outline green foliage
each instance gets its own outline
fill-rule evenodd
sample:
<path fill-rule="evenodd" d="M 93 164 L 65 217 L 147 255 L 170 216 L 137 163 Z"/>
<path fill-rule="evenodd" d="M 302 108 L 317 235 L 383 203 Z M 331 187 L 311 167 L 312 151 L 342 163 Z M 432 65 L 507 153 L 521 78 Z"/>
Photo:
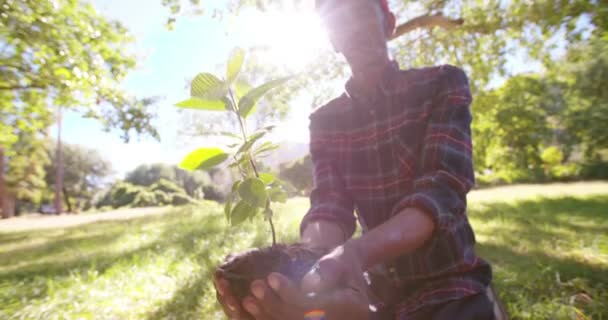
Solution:
<path fill-rule="evenodd" d="M 125 182 L 120 182 L 111 187 L 109 194 L 109 205 L 115 208 L 126 206 L 133 204 L 135 199 L 139 193 L 143 192 L 146 190 L 139 186 L 135 186 Z M 106 203 L 102 203 L 100 206 L 108 205 Z"/>
<path fill-rule="evenodd" d="M 252 217 L 258 212 L 258 208 L 264 208 L 264 216 L 269 222 L 271 227 L 273 244 L 276 242 L 272 216 L 271 201 L 285 201 L 278 179 L 270 175 L 259 172 L 255 156 L 271 149 L 273 145 L 264 144 L 252 153 L 252 149 L 274 126 L 268 126 L 248 135 L 245 125 L 246 118 L 255 111 L 254 107 L 263 96 L 273 89 L 280 86 L 288 81 L 291 77 L 286 77 L 270 81 L 244 93 L 235 94 L 235 89 L 239 73 L 246 55 L 242 49 L 236 48 L 231 54 L 227 63 L 227 72 L 225 81 L 209 73 L 202 73 L 196 76 L 191 85 L 191 98 L 185 102 L 177 103 L 177 107 L 193 108 L 206 111 L 213 111 L 218 110 L 215 106 L 221 103 L 226 106 L 226 111 L 237 119 L 242 137 L 240 147 L 232 154 L 233 162 L 228 166 L 239 169 L 240 179 L 234 185 L 225 205 L 225 216 L 231 221 L 233 226 L 241 223 L 247 219 Z M 228 153 L 217 147 L 211 148 L 200 148 L 187 155 L 180 164 L 180 168 L 187 170 L 203 170 L 212 168 L 221 164 L 230 157 Z M 232 133 L 221 132 L 222 136 L 239 137 Z M 196 101 L 191 99 L 202 99 L 206 102 Z M 267 190 L 271 191 L 272 196 L 267 195 Z M 232 207 L 233 202 L 237 204 Z"/>
<path fill-rule="evenodd" d="M 144 190 L 137 193 L 133 201 L 132 206 L 137 207 L 144 207 L 155 206 L 159 204 L 159 202 L 157 202 L 157 193 L 155 192 L 150 191 L 146 190 Z"/>
<path fill-rule="evenodd" d="M 180 194 L 184 193 L 184 190 L 171 181 L 163 179 L 160 179 L 160 180 L 149 187 L 149 191 L 150 190 L 154 192 L 157 191 L 161 191 L 166 193 L 169 194 Z"/>
<path fill-rule="evenodd" d="M 478 172 L 479 182 L 486 183 L 548 180 L 555 179 L 560 180 L 580 178 L 602 178 L 601 171 L 585 170 L 587 163 L 600 163 L 608 161 L 608 157 L 602 156 L 608 149 L 608 127 L 603 124 L 608 122 L 608 96 L 598 83 L 600 75 L 608 75 L 608 55 L 599 49 L 605 47 L 608 40 L 601 38 L 592 38 L 569 52 L 564 59 L 552 65 L 550 71 L 542 75 L 522 75 L 510 78 L 504 85 L 499 88 L 479 93 L 474 100 L 472 107 L 474 118 L 472 128 L 473 133 L 475 165 Z M 596 172 L 596 176 L 590 176 L 590 172 Z"/>
<path fill-rule="evenodd" d="M 127 182 L 119 182 L 115 184 L 110 188 L 96 205 L 98 207 L 110 206 L 114 208 L 125 207 L 142 207 L 153 206 L 176 205 L 185 205 L 193 202 L 193 199 L 184 192 L 184 190 L 169 180 L 161 179 L 148 187 L 139 186 L 131 184 Z"/>
<path fill-rule="evenodd" d="M 118 22 L 109 20 L 98 13 L 91 4 L 70 0 L 46 1 L 34 1 L 16 0 L 2 2 L 2 14 L 0 18 L 0 25 L 6 26 L 2 34 L 0 57 L 1 74 L 0 83 L 0 104 L 9 118 L 0 120 L 0 132 L 16 135 L 15 130 L 6 130 L 11 118 L 20 119 L 25 115 L 25 119 L 42 122 L 55 106 L 66 108 L 79 108 L 86 116 L 97 118 L 108 128 L 116 128 L 122 130 L 124 139 L 128 140 L 132 131 L 138 134 L 146 133 L 159 137 L 151 122 L 152 117 L 149 106 L 155 103 L 155 97 L 137 100 L 118 89 L 118 85 L 128 72 L 135 67 L 135 61 L 131 48 L 132 38 L 125 27 Z M 0 145 L 11 149 L 6 140 L 15 141 L 9 136 Z M 35 127 L 49 125 L 40 122 Z M 17 130 L 23 130 L 23 125 L 19 124 Z"/>
<path fill-rule="evenodd" d="M 125 181 L 139 186 L 149 187 L 164 180 L 161 185 L 166 184 L 166 181 L 176 186 L 182 194 L 184 192 L 189 196 L 196 199 L 202 199 L 205 194 L 205 187 L 213 186 L 208 173 L 201 171 L 186 171 L 174 166 L 158 163 L 149 165 L 141 165 L 132 171 L 127 173 Z M 217 190 L 218 194 L 214 200 L 221 199 L 221 191 Z M 172 201 L 161 201 L 161 203 L 169 203 Z"/>

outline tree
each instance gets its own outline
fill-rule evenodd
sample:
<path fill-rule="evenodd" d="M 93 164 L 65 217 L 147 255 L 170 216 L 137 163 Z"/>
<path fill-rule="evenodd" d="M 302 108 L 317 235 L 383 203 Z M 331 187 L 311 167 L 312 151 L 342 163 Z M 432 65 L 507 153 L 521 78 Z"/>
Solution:
<path fill-rule="evenodd" d="M 608 79 L 608 32 L 600 36 L 592 37 L 588 42 L 580 44 L 569 51 L 566 58 L 557 70 L 557 75 L 562 81 L 567 83 L 569 89 L 568 96 L 568 102 L 570 106 L 566 120 L 567 129 L 576 137 L 576 141 L 582 146 L 587 161 L 601 161 L 601 152 L 608 149 L 608 129 L 605 124 L 608 123 L 608 93 L 606 89 L 606 83 Z"/>
<path fill-rule="evenodd" d="M 475 117 L 472 127 L 474 143 L 475 164 L 478 171 L 491 170 L 499 179 L 509 182 L 518 180 L 534 178 L 534 170 L 542 168 L 541 149 L 551 141 L 551 129 L 547 120 L 548 116 L 547 110 L 543 106 L 546 89 L 545 83 L 537 76 L 517 76 L 511 78 L 500 88 L 479 94 L 472 106 L 472 112 Z"/>
<path fill-rule="evenodd" d="M 608 42 L 605 37 L 594 35 L 590 38 L 571 48 L 565 57 L 547 65 L 549 71 L 535 75 L 521 75 L 510 78 L 500 88 L 480 92 L 474 101 L 472 107 L 474 118 L 472 127 L 474 136 L 474 152 L 476 167 L 483 178 L 483 171 L 490 171 L 494 177 L 507 182 L 519 180 L 533 180 L 543 176 L 547 178 L 565 178 L 581 175 L 581 166 L 596 165 L 595 171 L 601 171 L 602 163 L 607 159 L 601 155 L 608 150 L 608 128 L 604 125 L 608 120 L 608 96 L 602 85 L 608 77 L 608 56 L 606 52 Z M 594 173 L 589 177 L 600 177 L 602 173 Z"/>
<path fill-rule="evenodd" d="M 393 42 L 395 58 L 405 67 L 415 67 L 445 63 L 452 63 L 463 67 L 469 75 L 474 89 L 482 89 L 495 74 L 509 74 L 505 67 L 507 54 L 517 48 L 522 49 L 533 58 L 543 61 L 550 58 L 551 51 L 561 42 L 551 40 L 561 34 L 571 44 L 579 42 L 588 31 L 599 32 L 608 28 L 608 9 L 602 1 L 584 0 L 543 0 L 533 1 L 515 0 L 507 2 L 499 0 L 482 1 L 472 0 L 427 0 L 423 1 L 405 0 L 393 0 L 390 4 L 400 22 Z M 254 6 L 261 11 L 285 7 L 294 7 L 299 8 L 309 5 L 313 1 L 291 0 L 260 0 L 256 1 L 240 0 L 227 1 L 226 5 L 210 9 L 199 0 L 164 0 L 163 2 L 170 10 L 169 22 L 173 23 L 181 13 L 200 12 L 219 18 L 229 15 L 237 15 L 243 7 Z M 330 52 L 322 55 L 309 67 L 305 79 L 307 84 L 314 84 L 317 92 L 320 88 L 314 81 L 320 77 L 324 79 L 335 78 L 345 73 L 345 65 L 332 58 L 334 54 Z M 581 19 L 587 19 L 590 23 L 582 23 Z"/>
<path fill-rule="evenodd" d="M 313 169 L 312 161 L 310 155 L 306 156 L 290 163 L 281 164 L 279 170 L 279 177 L 288 182 L 293 186 L 295 192 L 300 195 L 309 195 L 312 189 L 313 185 L 312 175 Z"/>
<path fill-rule="evenodd" d="M 132 133 L 158 135 L 151 122 L 153 118 L 150 107 L 158 99 L 149 97 L 141 100 L 129 96 L 119 88 L 120 82 L 129 71 L 135 67 L 135 59 L 131 53 L 132 38 L 120 23 L 108 20 L 97 13 L 92 5 L 80 1 L 62 0 L 52 1 L 0 0 L 0 24 L 4 27 L 0 35 L 0 147 L 5 150 L 7 166 L 19 167 L 19 157 L 30 157 L 22 151 L 42 152 L 40 148 L 47 134 L 46 130 L 52 122 L 54 106 L 80 111 L 85 116 L 99 119 L 106 129 L 117 128 L 123 132 L 123 139 L 128 141 Z M 39 170 L 25 170 L 31 178 L 32 173 L 39 173 L 41 178 L 44 173 Z M 27 192 L 9 187 L 14 198 L 16 192 Z M 24 146 L 25 142 L 31 142 L 31 146 Z M 19 153 L 15 149 L 20 142 Z"/>
<path fill-rule="evenodd" d="M 64 182 L 62 192 L 64 200 L 69 212 L 73 212 L 74 209 L 80 208 L 86 203 L 90 203 L 95 193 L 103 187 L 105 178 L 112 173 L 111 163 L 100 155 L 98 151 L 84 146 L 69 144 L 63 144 Z M 46 184 L 50 187 L 55 185 L 55 174 L 57 166 L 56 152 L 56 148 L 53 144 L 48 151 L 48 155 L 50 162 L 45 168 L 46 173 L 45 178 Z M 75 200 L 79 205 L 75 207 L 71 200 Z"/>

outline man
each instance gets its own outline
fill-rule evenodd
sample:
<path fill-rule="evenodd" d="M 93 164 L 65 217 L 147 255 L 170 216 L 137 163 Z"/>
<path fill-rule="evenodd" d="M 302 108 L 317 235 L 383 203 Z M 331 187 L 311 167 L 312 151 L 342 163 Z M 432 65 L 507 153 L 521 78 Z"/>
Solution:
<path fill-rule="evenodd" d="M 485 293 L 491 281 L 491 267 L 474 254 L 474 235 L 466 215 L 466 194 L 474 184 L 470 130 L 471 117 L 469 109 L 471 97 L 466 76 L 461 70 L 449 65 L 403 71 L 388 57 L 387 42 L 395 27 L 395 19 L 385 0 L 317 0 L 317 7 L 336 51 L 344 55 L 352 71 L 344 93 L 310 115 L 310 150 L 314 168 L 315 187 L 311 195 L 311 208 L 301 223 L 301 241 L 329 252 L 298 285 L 277 274 L 255 281 L 251 287 L 252 295 L 241 302 L 235 301 L 224 279 L 216 279 L 219 300 L 230 318 L 243 318 L 247 312 L 257 320 L 303 319 L 307 309 L 321 308 L 329 319 L 494 319 L 493 306 Z M 365 270 L 372 279 L 383 279 L 381 289 L 370 292 L 366 287 Z M 360 238 L 352 239 L 356 223 L 354 207 L 364 232 Z"/>

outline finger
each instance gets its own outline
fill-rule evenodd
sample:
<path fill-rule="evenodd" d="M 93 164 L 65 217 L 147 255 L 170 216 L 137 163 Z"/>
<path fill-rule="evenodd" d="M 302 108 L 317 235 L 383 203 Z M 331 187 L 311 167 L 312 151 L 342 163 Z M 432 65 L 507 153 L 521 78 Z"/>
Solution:
<path fill-rule="evenodd" d="M 243 308 L 256 320 L 273 320 L 274 318 L 270 316 L 270 315 L 263 307 L 260 302 L 255 298 L 248 296 L 243 301 Z"/>
<path fill-rule="evenodd" d="M 331 258 L 323 258 L 306 274 L 302 280 L 302 290 L 306 293 L 318 293 L 327 291 L 338 286 L 342 279 L 342 275 L 345 273 L 339 262 L 330 257 Z"/>
<path fill-rule="evenodd" d="M 229 285 L 228 281 L 220 277 L 216 277 L 214 280 L 214 283 L 216 290 L 220 295 L 220 296 L 224 296 L 229 289 Z"/>
<path fill-rule="evenodd" d="M 267 278 L 268 285 L 272 288 L 273 292 L 279 297 L 281 301 L 286 302 L 292 305 L 299 306 L 303 308 L 306 308 L 308 304 L 305 296 L 294 282 L 279 273 L 271 273 Z"/>
<path fill-rule="evenodd" d="M 219 292 L 216 292 L 216 297 L 225 314 L 227 315 L 229 319 L 245 319 L 245 311 L 237 305 L 232 304 L 228 304 L 223 297 L 219 295 Z"/>
<path fill-rule="evenodd" d="M 216 278 L 215 282 L 217 294 L 217 298 L 224 310 L 227 315 L 232 318 L 237 318 L 241 317 L 244 313 L 237 298 L 233 294 L 230 288 L 228 281 L 222 278 Z"/>
<path fill-rule="evenodd" d="M 252 284 L 250 289 L 253 295 L 259 302 L 263 310 L 267 313 L 271 314 L 276 315 L 280 314 L 285 304 L 278 295 L 274 293 L 272 289 L 263 281 L 259 280 L 255 280 Z"/>

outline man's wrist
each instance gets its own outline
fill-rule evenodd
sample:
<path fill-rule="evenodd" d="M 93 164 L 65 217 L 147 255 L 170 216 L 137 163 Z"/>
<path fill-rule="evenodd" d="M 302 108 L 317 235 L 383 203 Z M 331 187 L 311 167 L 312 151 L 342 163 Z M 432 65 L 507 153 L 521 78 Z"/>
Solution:
<path fill-rule="evenodd" d="M 349 249 L 355 256 L 361 265 L 362 269 L 365 270 L 370 267 L 369 255 L 366 251 L 364 244 L 363 246 L 362 238 L 357 238 L 351 239 L 343 245 Z"/>

